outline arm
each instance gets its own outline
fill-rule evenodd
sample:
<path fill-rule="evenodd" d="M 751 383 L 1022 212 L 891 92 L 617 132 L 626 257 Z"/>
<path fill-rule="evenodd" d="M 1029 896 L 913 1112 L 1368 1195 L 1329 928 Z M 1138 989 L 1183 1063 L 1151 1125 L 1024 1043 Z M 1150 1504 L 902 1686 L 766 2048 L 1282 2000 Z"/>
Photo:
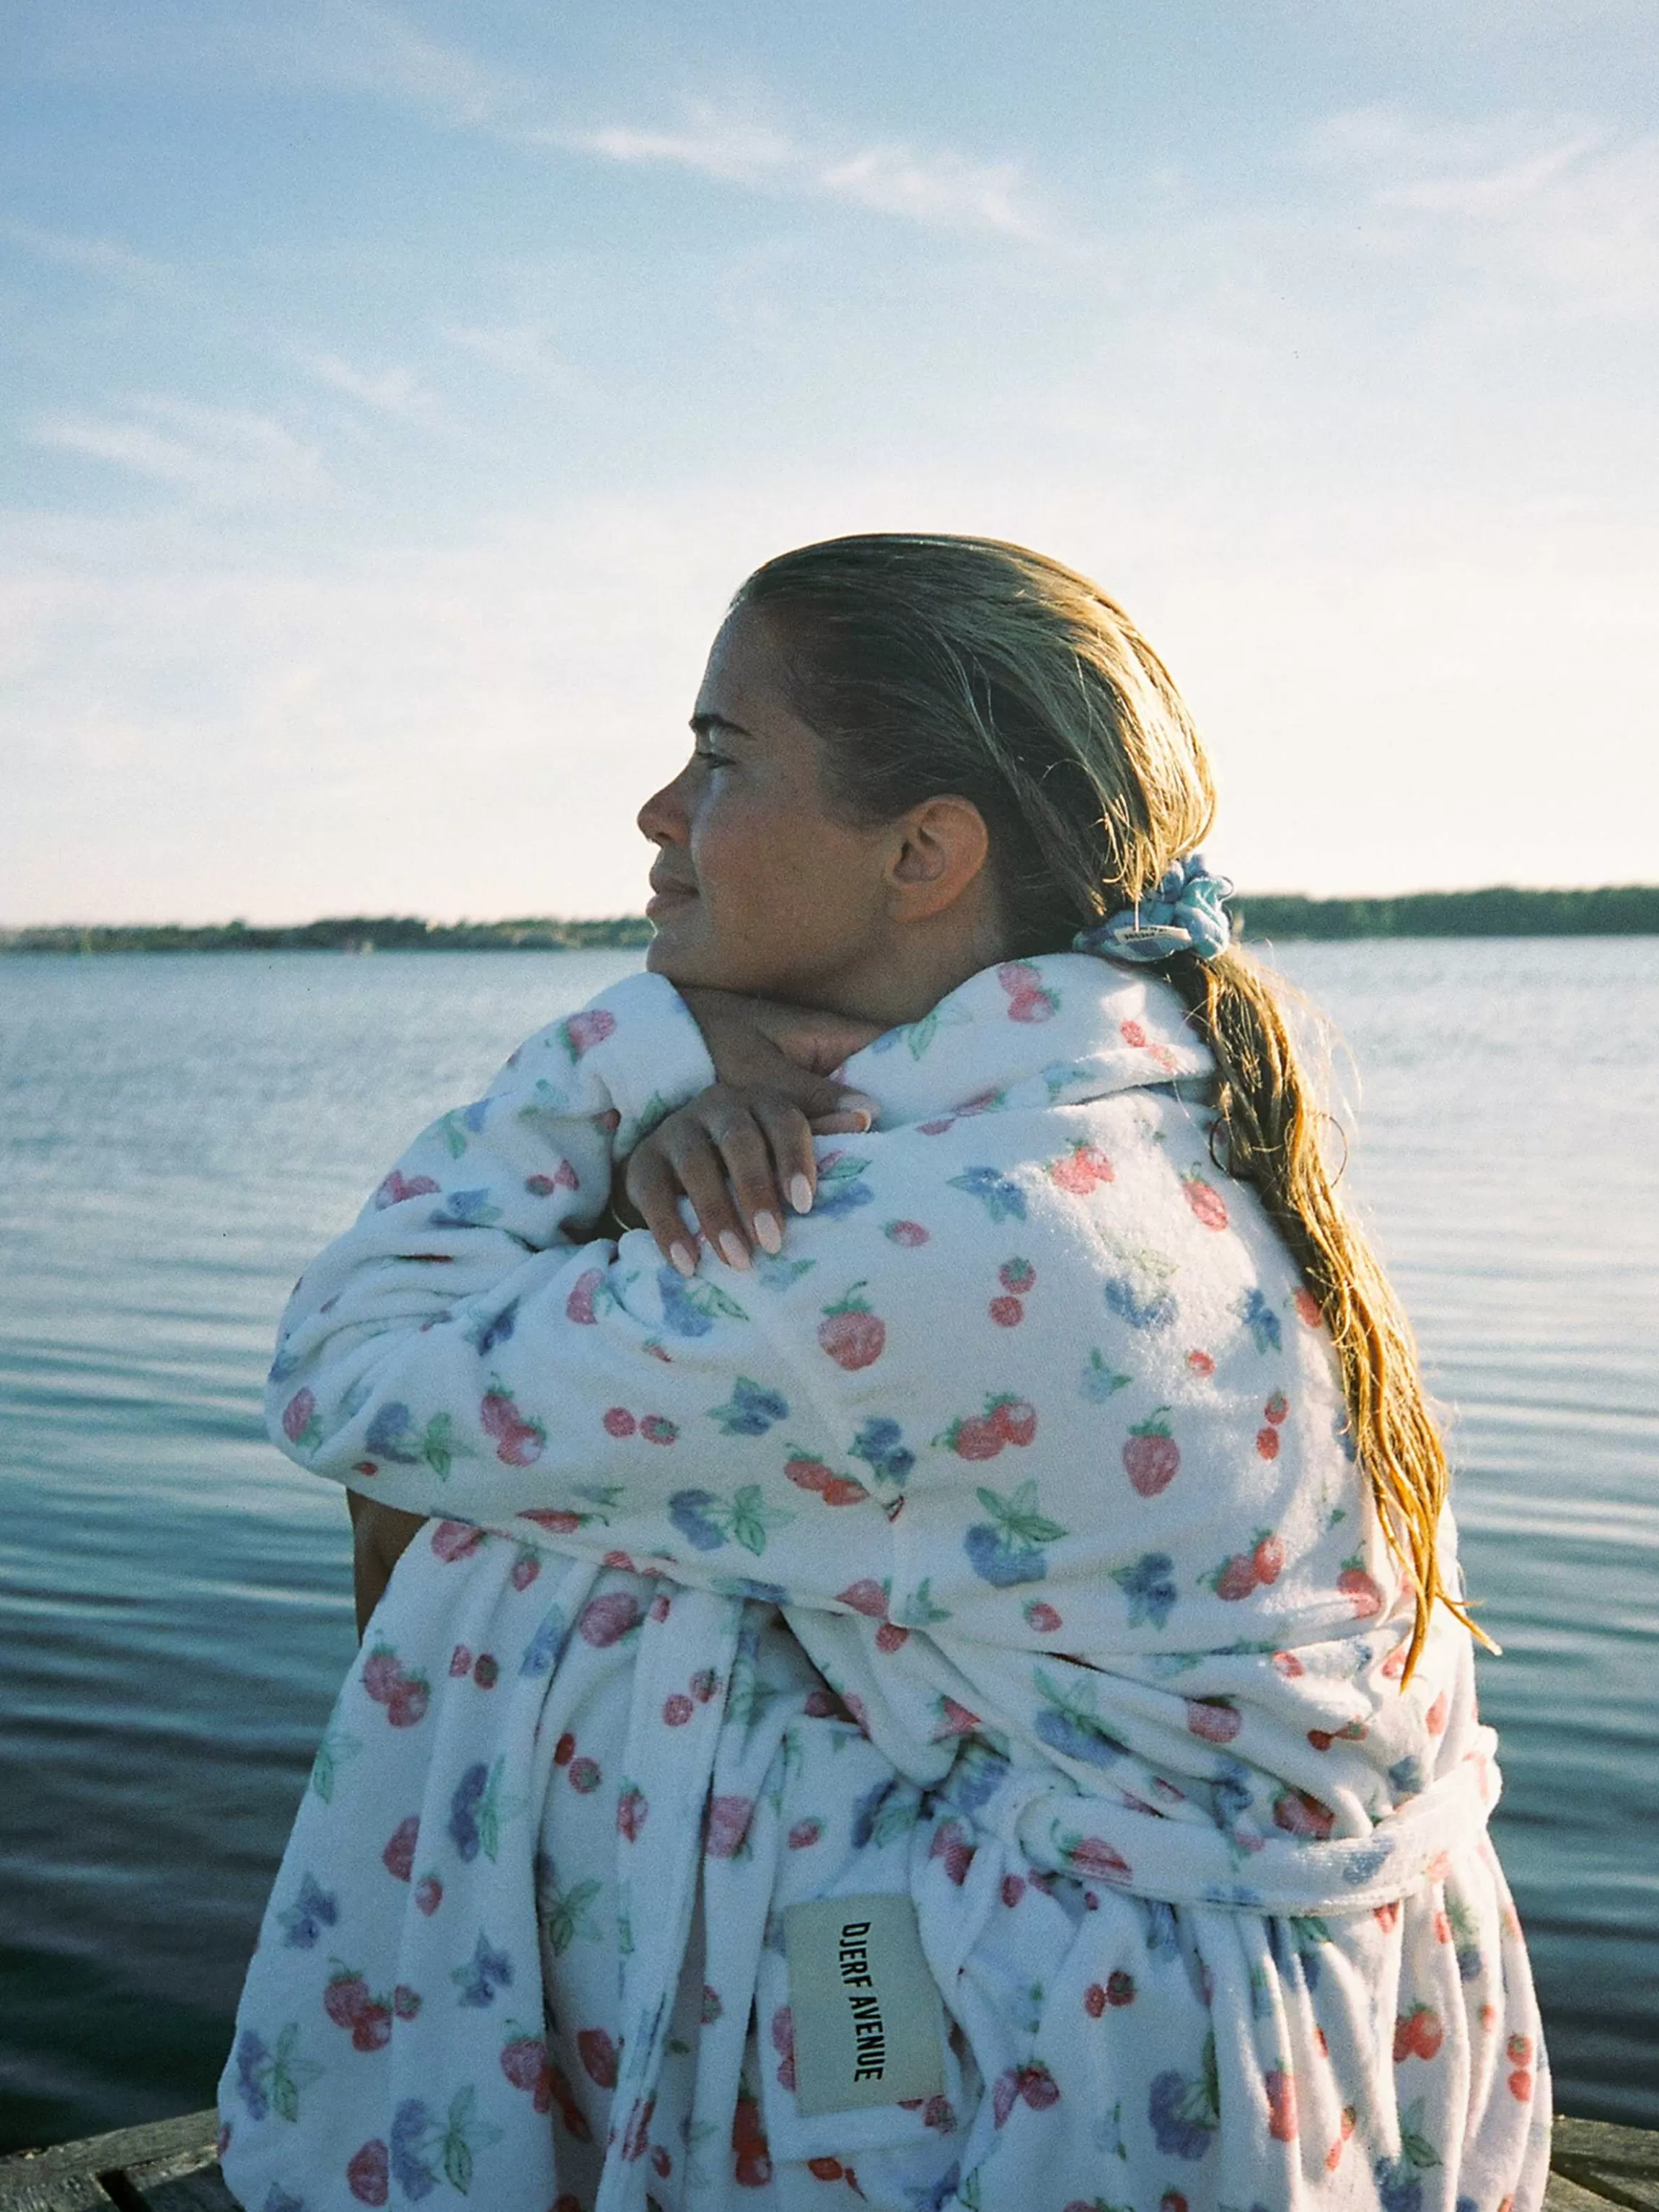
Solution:
<path fill-rule="evenodd" d="M 790 1513 L 763 1506 L 757 1489 L 793 1451 L 823 1454 L 822 1422 L 738 1297 L 763 1295 L 732 1270 L 684 1282 L 641 1234 L 579 1246 L 572 1238 L 599 1217 L 610 1188 L 611 1122 L 620 1146 L 657 1111 L 713 1073 L 697 1032 L 665 984 L 641 977 L 525 1047 L 480 1104 L 434 1124 L 386 1179 L 357 1224 L 310 1268 L 290 1304 L 271 1388 L 270 1418 L 284 1449 L 301 1463 L 415 1516 L 439 1512 L 500 1526 L 524 1512 L 570 1549 L 629 1547 L 684 1557 L 705 1581 L 747 1573 Z M 701 1484 L 675 1441 L 695 1433 L 721 1436 L 720 1469 L 734 1479 L 719 1493 Z M 361 1552 L 365 1597 L 389 1565 L 386 1522 L 364 1516 Z M 775 1422 L 789 1425 L 788 1444 L 757 1443 Z M 655 1010 L 637 1004 L 641 984 L 672 1002 Z"/>
<path fill-rule="evenodd" d="M 425 1522 L 422 1516 L 375 1503 L 360 1492 L 352 1490 L 346 1494 L 353 1528 L 354 1595 L 356 1625 L 360 1639 L 380 1601 L 398 1559 Z"/>

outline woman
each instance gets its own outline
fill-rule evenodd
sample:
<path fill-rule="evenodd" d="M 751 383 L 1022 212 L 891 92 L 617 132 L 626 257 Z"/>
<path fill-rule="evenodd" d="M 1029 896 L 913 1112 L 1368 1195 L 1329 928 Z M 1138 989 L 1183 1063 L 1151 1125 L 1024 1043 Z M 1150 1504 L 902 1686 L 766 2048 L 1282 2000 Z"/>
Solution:
<path fill-rule="evenodd" d="M 694 717 L 694 757 L 639 817 L 657 848 L 649 969 L 527 1043 L 483 1099 L 428 1129 L 295 1292 L 271 1382 L 274 1432 L 299 1462 L 353 1488 L 366 1582 L 398 1559 L 319 1756 L 252 1965 L 224 2094 L 226 2174 L 253 2212 L 471 2196 L 501 2212 L 838 2203 L 1018 2212 L 1304 2204 L 1524 2212 L 1542 2198 L 1549 2096 L 1525 1951 L 1484 1826 L 1497 1781 L 1475 1702 L 1442 1455 L 1401 1318 L 1321 1164 L 1318 1119 L 1267 981 L 1228 945 L 1221 884 L 1193 856 L 1213 809 L 1207 764 L 1168 674 L 1120 611 L 1084 578 L 1017 547 L 943 538 L 863 537 L 786 554 L 749 579 L 717 641 Z M 617 1175 L 646 1227 L 602 1234 Z"/>

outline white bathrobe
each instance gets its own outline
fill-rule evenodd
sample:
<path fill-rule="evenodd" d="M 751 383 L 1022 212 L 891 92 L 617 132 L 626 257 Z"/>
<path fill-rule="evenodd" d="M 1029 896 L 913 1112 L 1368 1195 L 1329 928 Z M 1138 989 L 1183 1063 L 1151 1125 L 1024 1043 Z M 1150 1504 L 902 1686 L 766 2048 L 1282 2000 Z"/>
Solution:
<path fill-rule="evenodd" d="M 714 1079 L 697 1029 L 665 981 L 635 976 L 529 1040 L 482 1098 L 426 1130 L 294 1292 L 271 1379 L 272 1433 L 304 1467 L 438 1522 L 399 1563 L 326 1734 L 252 1964 L 222 2094 L 226 2176 L 252 2212 L 470 2199 L 496 2212 L 864 2205 L 1030 2212 L 1316 2206 L 1531 2212 L 1544 2186 L 1549 2087 L 1524 1948 L 1485 1826 L 1498 1786 L 1465 1632 L 1442 1611 L 1410 1686 L 1400 1688 L 1411 1610 L 1353 1456 L 1329 1334 L 1255 1197 L 1211 1160 L 1207 1054 L 1166 985 L 1066 953 L 988 969 L 846 1066 L 882 1110 L 868 1137 L 820 1141 L 817 1201 L 775 1257 L 736 1272 L 708 1249 L 683 1281 L 644 1232 L 596 1240 L 616 1155 Z M 817 1898 L 907 1899 L 943 2011 L 923 2053 L 928 2094 L 814 2114 L 799 2100 L 787 1908 Z"/>

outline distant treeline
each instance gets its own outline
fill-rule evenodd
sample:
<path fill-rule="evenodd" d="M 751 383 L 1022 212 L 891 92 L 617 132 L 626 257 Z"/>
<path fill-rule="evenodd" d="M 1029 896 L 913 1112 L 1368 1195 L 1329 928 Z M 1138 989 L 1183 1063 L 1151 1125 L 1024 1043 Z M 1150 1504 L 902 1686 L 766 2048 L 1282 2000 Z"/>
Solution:
<path fill-rule="evenodd" d="M 1390 897 L 1313 899 L 1294 895 L 1240 895 L 1232 909 L 1249 937 L 1269 939 L 1465 936 L 1544 936 L 1659 933 L 1659 886 L 1632 885 L 1559 890 L 1498 887 L 1463 891 L 1419 893 Z"/>
<path fill-rule="evenodd" d="M 415 916 L 330 918 L 287 927 L 259 927 L 241 921 L 207 926 L 66 926 L 0 931 L 0 951 L 112 952 L 332 951 L 353 953 L 392 951 L 557 950 L 645 945 L 652 939 L 652 927 L 641 915 L 577 921 L 542 917 L 479 923 L 433 924 Z"/>
<path fill-rule="evenodd" d="M 1249 937 L 1259 939 L 1659 933 L 1659 885 L 1556 890 L 1506 887 L 1382 897 L 1313 899 L 1294 895 L 1243 894 L 1234 903 L 1234 915 Z M 561 950 L 646 945 L 653 933 L 641 915 L 586 921 L 535 918 L 439 926 L 414 917 L 355 917 L 327 919 L 290 927 L 257 927 L 240 921 L 210 926 L 69 926 L 0 931 L 0 951 L 70 952 L 332 951 L 353 953 L 387 951 Z"/>

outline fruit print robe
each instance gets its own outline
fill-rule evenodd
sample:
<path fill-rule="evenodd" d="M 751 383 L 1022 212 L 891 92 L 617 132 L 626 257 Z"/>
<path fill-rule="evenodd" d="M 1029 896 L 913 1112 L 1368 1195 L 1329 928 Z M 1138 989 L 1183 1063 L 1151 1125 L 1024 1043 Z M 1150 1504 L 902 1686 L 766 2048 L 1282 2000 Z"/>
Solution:
<path fill-rule="evenodd" d="M 642 1231 L 597 1238 L 614 1158 L 714 1077 L 695 1024 L 662 978 L 635 976 L 528 1042 L 481 1099 L 428 1128 L 295 1291 L 271 1376 L 272 1433 L 302 1466 L 436 1520 L 399 1562 L 323 1741 L 252 1961 L 222 2094 L 227 2177 L 252 2212 L 470 2200 L 503 2212 L 854 2204 L 992 2212 L 1315 2206 L 1527 2212 L 1542 2197 L 1549 2092 L 1526 1954 L 1485 1821 L 1498 1786 L 1464 1631 L 1442 1613 L 1410 1686 L 1400 1687 L 1410 1612 L 1353 1458 L 1329 1336 L 1255 1198 L 1211 1161 L 1208 1056 L 1166 985 L 1070 953 L 988 969 L 847 1063 L 881 1111 L 869 1136 L 820 1142 L 817 1200 L 775 1256 L 738 1273 L 706 1249 L 684 1281 Z M 814 2119 L 798 2111 L 781 1911 L 799 1899 L 908 1893 L 945 2012 L 942 2095 Z"/>

